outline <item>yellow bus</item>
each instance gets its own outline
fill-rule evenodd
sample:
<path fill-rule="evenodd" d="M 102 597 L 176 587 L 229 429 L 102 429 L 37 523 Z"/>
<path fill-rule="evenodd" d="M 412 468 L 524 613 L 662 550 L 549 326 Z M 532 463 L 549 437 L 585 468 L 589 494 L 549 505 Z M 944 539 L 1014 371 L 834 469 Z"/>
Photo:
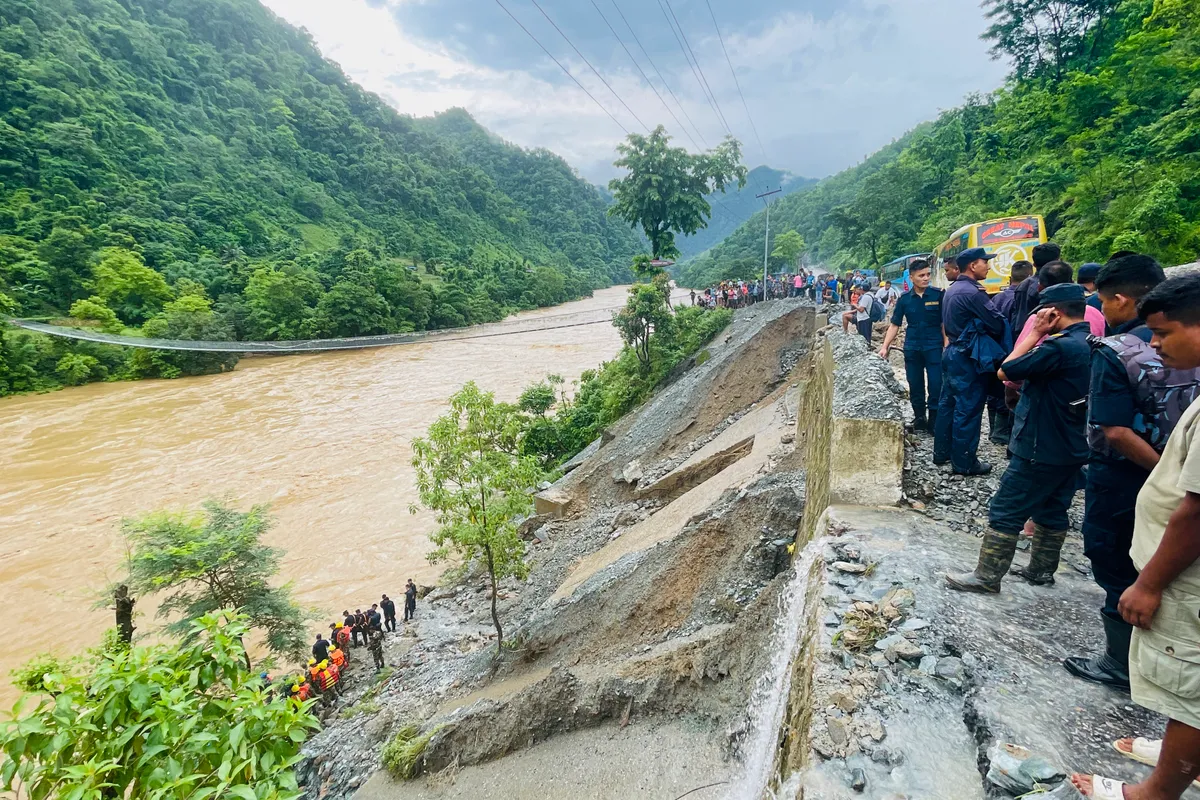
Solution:
<path fill-rule="evenodd" d="M 943 288 L 947 285 L 944 270 L 945 259 L 952 259 L 965 250 L 980 247 L 998 256 L 990 262 L 991 269 L 983 284 L 988 293 L 995 294 L 1007 287 L 1012 264 L 1021 260 L 1032 261 L 1033 247 L 1048 240 L 1042 216 L 1018 216 L 990 220 L 964 226 L 934 250 L 934 284 Z"/>

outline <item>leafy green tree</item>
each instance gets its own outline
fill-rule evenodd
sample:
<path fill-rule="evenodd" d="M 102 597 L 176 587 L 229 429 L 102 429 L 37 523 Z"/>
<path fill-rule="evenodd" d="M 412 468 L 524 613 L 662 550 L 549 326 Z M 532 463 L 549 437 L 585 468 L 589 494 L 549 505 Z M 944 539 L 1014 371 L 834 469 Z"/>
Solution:
<path fill-rule="evenodd" d="M 186 295 L 165 305 L 162 312 L 146 322 L 142 327 L 142 332 L 146 337 L 173 340 L 200 341 L 230 341 L 234 338 L 232 329 L 212 311 L 212 304 L 208 299 L 194 295 Z M 137 349 L 129 356 L 131 371 L 140 376 L 172 378 L 176 377 L 217 373 L 233 369 L 238 361 L 238 354 L 212 351 Z"/>
<path fill-rule="evenodd" d="M 119 248 L 110 248 L 102 253 L 101 259 L 94 269 L 90 287 L 94 294 L 127 322 L 141 322 L 153 314 L 172 298 L 173 292 L 162 275 L 144 264 L 141 257 L 136 253 Z"/>
<path fill-rule="evenodd" d="M 1121 0 L 984 0 L 985 15 L 992 22 L 982 37 L 992 43 L 992 53 L 995 58 L 1009 58 L 1013 64 L 1017 78 L 1047 77 L 1056 82 L 1061 81 L 1072 66 L 1090 66 L 1104 43 L 1108 24 L 1117 11 Z"/>
<path fill-rule="evenodd" d="M 438 527 L 430 536 L 437 548 L 428 557 L 435 562 L 446 559 L 454 551 L 466 565 L 478 560 L 486 570 L 490 581 L 491 616 L 497 635 L 498 652 L 503 646 L 503 629 L 497 610 L 498 581 L 510 576 L 524 578 L 528 573 L 523 544 L 518 534 L 516 520 L 528 513 L 532 506 L 531 490 L 542 476 L 536 458 L 520 454 L 521 416 L 513 406 L 496 402 L 492 393 L 483 391 L 472 381 L 450 398 L 450 411 L 433 423 L 427 435 L 412 442 L 420 503 L 436 513 Z"/>
<path fill-rule="evenodd" d="M 316 271 L 302 269 L 293 263 L 274 268 L 260 268 L 252 274 L 244 293 L 250 313 L 255 338 L 284 340 L 306 338 L 312 334 L 315 307 L 324 290 Z"/>
<path fill-rule="evenodd" d="M 76 301 L 71 305 L 69 313 L 71 318 L 82 321 L 97 323 L 101 332 L 118 334 L 124 331 L 124 326 L 112 309 L 108 307 L 104 300 L 97 296 L 93 296 L 86 299 Z"/>
<path fill-rule="evenodd" d="M 672 258 L 679 255 L 674 243 L 676 234 L 691 234 L 706 226 L 712 210 L 705 196 L 717 191 L 724 192 L 727 186 L 735 182 L 739 188 L 745 184 L 747 170 L 741 163 L 741 143 L 729 136 L 714 150 L 694 156 L 684 148 L 671 147 L 664 127 L 660 125 L 648 137 L 633 133 L 618 148 L 621 157 L 613 164 L 629 171 L 624 177 L 610 181 L 609 190 L 614 194 L 614 203 L 608 213 L 629 223 L 631 227 L 640 227 L 651 244 L 654 259 Z"/>
<path fill-rule="evenodd" d="M 136 595 L 164 594 L 157 613 L 161 619 L 174 618 L 166 628 L 177 635 L 190 630 L 194 621 L 218 609 L 234 608 L 246 614 L 251 627 L 264 632 L 267 646 L 272 652 L 298 660 L 308 649 L 305 624 L 313 617 L 292 599 L 291 583 L 275 587 L 269 582 L 277 575 L 282 551 L 263 544 L 262 538 L 273 524 L 267 506 L 255 505 L 247 513 L 238 511 L 212 499 L 203 504 L 203 514 L 158 512 L 123 522 L 122 528 L 128 547 L 126 575 L 121 581 Z"/>
<path fill-rule="evenodd" d="M 93 356 L 80 353 L 68 353 L 59 360 L 55 370 L 65 385 L 70 386 L 81 385 L 93 380 L 102 380 L 107 374 L 107 369 Z"/>
<path fill-rule="evenodd" d="M 0 729 L 0 749 L 5 757 L 0 772 L 5 789 L 36 799 L 149 800 L 156 798 L 240 798 L 244 800 L 295 800 L 301 796 L 294 774 L 302 744 L 320 725 L 307 707 L 268 693 L 261 680 L 246 669 L 243 640 L 250 627 L 244 615 L 215 611 L 189 623 L 180 640 L 144 646 L 112 648 L 70 665 L 42 660 L 26 671 L 29 689 L 14 718 Z"/>
<path fill-rule="evenodd" d="M 790 268 L 795 268 L 798 264 L 799 259 L 806 247 L 806 243 L 802 235 L 794 230 L 789 230 L 775 237 L 775 247 L 771 254 L 775 258 L 782 260 Z"/>
<path fill-rule="evenodd" d="M 341 338 L 374 335 L 388 333 L 390 326 L 391 310 L 386 301 L 373 287 L 350 280 L 340 280 L 326 293 L 322 296 L 316 308 L 315 323 L 317 330 L 324 336 Z"/>
<path fill-rule="evenodd" d="M 517 405 L 522 411 L 542 417 L 552 408 L 557 399 L 555 388 L 546 381 L 539 381 L 538 383 L 532 384 L 524 389 L 519 397 Z"/>
<path fill-rule="evenodd" d="M 614 315 L 613 322 L 626 345 L 631 348 L 644 368 L 648 369 L 651 364 L 651 339 L 656 332 L 662 333 L 669 329 L 672 322 L 672 315 L 668 299 L 670 290 L 663 291 L 667 285 L 665 274 L 652 283 L 638 283 L 631 287 L 624 307 Z"/>

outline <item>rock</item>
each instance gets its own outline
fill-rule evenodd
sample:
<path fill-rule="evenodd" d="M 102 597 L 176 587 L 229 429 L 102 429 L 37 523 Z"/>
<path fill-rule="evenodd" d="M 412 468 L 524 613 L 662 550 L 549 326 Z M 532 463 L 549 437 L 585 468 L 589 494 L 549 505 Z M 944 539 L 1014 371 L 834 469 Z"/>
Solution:
<path fill-rule="evenodd" d="M 643 467 L 638 460 L 630 461 L 621 473 L 621 479 L 626 483 L 635 484 L 645 476 Z"/>
<path fill-rule="evenodd" d="M 919 511 L 924 511 L 926 508 L 926 504 L 922 502 L 914 500 L 910 500 L 910 505 L 914 510 Z"/>
<path fill-rule="evenodd" d="M 828 627 L 837 627 L 840 623 L 840 618 L 835 612 L 829 612 L 824 619 L 824 625 Z"/>
<path fill-rule="evenodd" d="M 930 676 L 934 676 L 938 659 L 936 656 L 929 655 L 921 658 L 918 668 L 920 672 Z"/>
<path fill-rule="evenodd" d="M 875 653 L 870 656 L 869 662 L 871 666 L 877 669 L 885 667 L 890 663 L 884 653 Z"/>
<path fill-rule="evenodd" d="M 831 702 L 842 711 L 848 714 L 853 713 L 857 707 L 857 701 L 851 694 L 841 691 L 833 693 L 830 697 Z"/>
<path fill-rule="evenodd" d="M 1018 745 L 997 742 L 988 751 L 990 766 L 986 777 L 991 784 L 1013 795 L 1023 795 L 1032 792 L 1037 786 L 1064 780 L 1066 775 L 1052 766 L 1047 760 Z"/>
<path fill-rule="evenodd" d="M 881 742 L 886 738 L 887 734 L 882 721 L 877 717 L 869 717 L 864 723 L 865 733 L 875 742 Z"/>
<path fill-rule="evenodd" d="M 900 631 L 905 632 L 913 632 L 922 630 L 928 627 L 930 623 L 925 620 L 917 618 L 911 618 L 900 625 Z"/>
<path fill-rule="evenodd" d="M 901 641 L 889 647 L 885 652 L 885 656 L 890 662 L 894 662 L 899 659 L 907 661 L 918 661 L 924 654 L 924 649 L 905 638 L 901 638 Z"/>
<path fill-rule="evenodd" d="M 544 480 L 537 484 L 536 489 L 539 491 L 544 491 L 552 487 L 552 482 Z"/>
<path fill-rule="evenodd" d="M 853 790 L 860 793 L 864 791 L 867 785 L 867 778 L 864 770 L 860 768 L 854 768 L 851 772 L 851 778 L 850 785 Z"/>
<path fill-rule="evenodd" d="M 884 597 L 883 603 L 894 607 L 900 609 L 911 607 L 915 604 L 915 596 L 913 592 L 906 588 L 896 588 L 890 592 Z"/>
<path fill-rule="evenodd" d="M 829 716 L 826 721 L 827 727 L 831 740 L 836 747 L 842 747 L 849 741 L 850 735 L 849 731 L 844 721 L 835 717 Z"/>
<path fill-rule="evenodd" d="M 789 432 L 782 434 L 780 440 L 782 444 L 791 444 L 795 442 L 795 436 L 794 432 Z"/>
<path fill-rule="evenodd" d="M 938 660 L 934 674 L 940 678 L 961 683 L 965 676 L 965 665 L 961 659 L 954 657 L 945 657 Z"/>
<path fill-rule="evenodd" d="M 866 572 L 867 566 L 863 564 L 843 561 L 838 561 L 833 564 L 834 568 L 843 573 L 856 574 L 862 574 Z"/>
<path fill-rule="evenodd" d="M 882 651 L 886 651 L 891 647 L 905 640 L 904 637 L 898 634 L 893 634 L 876 642 L 874 646 L 876 650 Z"/>

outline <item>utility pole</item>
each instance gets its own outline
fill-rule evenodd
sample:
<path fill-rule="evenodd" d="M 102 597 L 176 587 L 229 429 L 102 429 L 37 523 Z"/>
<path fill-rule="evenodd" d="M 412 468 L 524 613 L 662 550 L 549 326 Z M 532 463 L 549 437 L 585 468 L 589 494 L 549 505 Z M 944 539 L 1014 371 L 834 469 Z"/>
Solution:
<path fill-rule="evenodd" d="M 782 188 L 776 190 L 757 195 L 755 199 L 763 199 L 766 206 L 766 230 L 764 240 L 764 274 L 762 288 L 762 296 L 764 301 L 768 299 L 767 291 L 768 283 L 769 232 L 769 213 L 770 205 L 769 196 L 781 193 Z"/>

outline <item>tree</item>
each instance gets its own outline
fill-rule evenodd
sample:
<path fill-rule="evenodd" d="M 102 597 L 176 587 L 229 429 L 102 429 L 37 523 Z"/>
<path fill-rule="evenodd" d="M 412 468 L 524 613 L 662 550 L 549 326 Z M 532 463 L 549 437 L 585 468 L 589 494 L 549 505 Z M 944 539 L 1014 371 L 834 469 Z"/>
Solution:
<path fill-rule="evenodd" d="M 233 330 L 211 310 L 211 302 L 206 298 L 193 295 L 186 295 L 165 305 L 162 312 L 146 322 L 141 328 L 145 337 L 191 341 L 230 341 L 235 338 Z M 197 350 L 177 350 L 137 349 L 129 357 L 131 370 L 135 375 L 166 378 L 217 373 L 233 369 L 239 361 L 237 353 Z"/>
<path fill-rule="evenodd" d="M 513 406 L 496 403 L 493 393 L 481 391 L 472 381 L 450 398 L 450 411 L 432 424 L 427 435 L 412 442 L 420 503 L 436 513 L 438 528 L 430 535 L 437 548 L 428 556 L 432 562 L 442 561 L 455 551 L 466 565 L 479 560 L 489 575 L 491 591 L 491 615 L 497 635 L 498 653 L 503 644 L 503 630 L 497 610 L 498 581 L 510 576 L 524 578 L 528 573 L 523 544 L 518 534 L 516 520 L 528 513 L 532 506 L 531 490 L 542 475 L 535 458 L 519 454 L 522 419 Z"/>
<path fill-rule="evenodd" d="M 244 292 L 255 337 L 265 339 L 300 339 L 311 335 L 314 307 L 323 293 L 323 288 L 316 273 L 291 263 L 275 268 L 260 268 L 253 273 Z"/>
<path fill-rule="evenodd" d="M 706 226 L 712 210 L 704 196 L 717 191 L 724 193 L 727 186 L 736 181 L 738 188 L 744 187 L 747 171 L 741 163 L 740 142 L 728 136 L 716 149 L 697 155 L 689 154 L 686 149 L 669 146 L 670 138 L 661 124 L 647 137 L 640 134 L 630 134 L 626 142 L 617 146 L 621 157 L 613 164 L 629 171 L 624 177 L 610 181 L 608 188 L 614 195 L 614 202 L 607 214 L 625 220 L 632 227 L 640 227 L 651 243 L 652 254 L 655 259 L 673 258 L 679 254 L 674 242 L 676 233 L 691 234 Z"/>
<path fill-rule="evenodd" d="M 313 617 L 292 599 L 291 584 L 272 586 L 269 581 L 277 575 L 282 551 L 263 544 L 261 540 L 273 523 L 266 506 L 256 505 L 247 512 L 239 512 L 213 499 L 203 504 L 204 514 L 157 512 L 123 522 L 122 529 L 128 545 L 127 576 L 120 581 L 137 595 L 165 593 L 156 613 L 161 618 L 177 617 L 166 628 L 177 635 L 191 629 L 193 621 L 218 609 L 233 608 L 245 613 L 251 627 L 264 631 L 266 643 L 271 652 L 297 659 L 307 652 L 308 644 L 304 625 Z"/>
<path fill-rule="evenodd" d="M 247 617 L 230 612 L 213 612 L 189 623 L 180 640 L 134 647 L 119 643 L 75 665 L 40 659 L 19 672 L 26 692 L 15 719 L 0 727 L 0 749 L 5 757 L 0 772 L 6 791 L 19 781 L 21 795 L 36 799 L 147 800 L 154 798 L 237 798 L 261 800 L 292 800 L 301 797 L 292 768 L 299 762 L 301 745 L 320 725 L 305 705 L 269 693 L 261 680 L 246 669 L 243 639 L 249 628 Z M 37 706 L 27 714 L 24 710 L 36 697 Z"/>
<path fill-rule="evenodd" d="M 97 323 L 100 330 L 106 333 L 120 333 L 124 332 L 124 326 L 118 318 L 115 312 L 107 306 L 104 300 L 97 296 L 93 296 L 86 299 L 76 301 L 71 305 L 69 313 L 72 318 L 81 321 Z"/>
<path fill-rule="evenodd" d="M 110 248 L 103 252 L 101 260 L 93 270 L 93 277 L 89 287 L 96 296 L 128 322 L 140 322 L 148 318 L 174 296 L 171 289 L 162 275 L 144 264 L 141 257 L 136 253 L 120 248 Z"/>
<path fill-rule="evenodd" d="M 985 15 L 992 23 L 982 36 L 992 43 L 991 52 L 994 58 L 1011 58 L 1016 78 L 1046 77 L 1057 83 L 1061 81 L 1070 67 L 1080 61 L 1087 67 L 1094 61 L 1104 36 L 1106 23 L 1115 13 L 1121 0 L 984 0 Z"/>
<path fill-rule="evenodd" d="M 665 274 L 653 283 L 638 283 L 630 288 L 626 304 L 613 318 L 613 324 L 618 330 L 625 344 L 633 350 L 643 368 L 648 369 L 651 364 L 651 337 L 656 332 L 662 332 L 670 326 L 672 317 L 667 294 L 662 288 L 667 285 Z"/>
<path fill-rule="evenodd" d="M 776 236 L 775 247 L 771 254 L 775 258 L 781 259 L 791 268 L 798 266 L 798 261 L 806 246 L 803 236 L 794 230 L 790 230 Z"/>

